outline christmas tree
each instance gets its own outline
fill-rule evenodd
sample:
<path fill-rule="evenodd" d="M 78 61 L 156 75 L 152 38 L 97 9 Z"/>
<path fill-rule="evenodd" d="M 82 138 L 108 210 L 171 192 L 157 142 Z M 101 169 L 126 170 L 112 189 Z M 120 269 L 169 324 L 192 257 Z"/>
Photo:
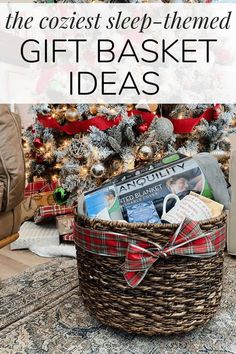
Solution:
<path fill-rule="evenodd" d="M 27 165 L 27 177 L 30 182 L 35 177 L 43 177 L 51 181 L 58 181 L 69 196 L 68 203 L 76 202 L 78 195 L 88 190 L 99 186 L 106 181 L 146 163 L 159 160 L 164 156 L 177 151 L 189 156 L 203 151 L 210 152 L 218 159 L 226 175 L 228 171 L 228 162 L 230 146 L 229 135 L 236 130 L 230 127 L 232 120 L 235 116 L 236 105 L 161 105 L 153 104 L 149 105 L 144 104 L 114 105 L 97 104 L 89 105 L 85 104 L 71 105 L 33 105 L 35 123 L 25 131 L 25 149 Z"/>

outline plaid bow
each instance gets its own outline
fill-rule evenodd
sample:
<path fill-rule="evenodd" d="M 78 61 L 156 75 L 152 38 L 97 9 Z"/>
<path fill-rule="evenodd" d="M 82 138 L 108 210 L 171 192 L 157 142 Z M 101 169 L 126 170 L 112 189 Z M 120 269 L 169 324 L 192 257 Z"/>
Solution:
<path fill-rule="evenodd" d="M 135 240 L 125 235 L 112 232 L 108 232 L 100 230 L 93 230 L 81 227 L 76 222 L 74 232 L 74 236 L 76 245 L 85 250 L 92 253 L 105 256 L 122 257 L 126 257 L 124 264 L 122 266 L 122 270 L 127 283 L 132 287 L 136 287 L 143 279 L 151 266 L 161 257 L 165 257 L 173 255 L 196 257 L 200 258 L 213 256 L 225 248 L 226 226 L 204 233 L 197 222 L 191 220 L 185 219 L 176 231 L 167 244 L 163 247 L 156 243 L 145 241 Z"/>
<path fill-rule="evenodd" d="M 172 255 L 187 256 L 201 258 L 210 257 L 215 255 L 220 251 L 224 249 L 225 244 L 226 226 L 224 226 L 217 230 L 213 230 L 207 233 L 203 233 L 198 223 L 192 220 L 185 219 L 164 247 L 160 247 L 160 245 L 150 242 L 149 247 L 144 248 L 134 244 L 129 244 L 127 251 L 125 262 L 122 266 L 124 276 L 128 284 L 132 287 L 139 285 L 152 265 L 161 257 L 166 257 Z"/>

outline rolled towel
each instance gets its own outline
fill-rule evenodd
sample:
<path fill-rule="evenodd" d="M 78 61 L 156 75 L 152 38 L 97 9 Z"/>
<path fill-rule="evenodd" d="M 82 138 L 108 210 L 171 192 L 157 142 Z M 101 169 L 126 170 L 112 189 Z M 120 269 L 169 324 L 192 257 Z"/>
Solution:
<path fill-rule="evenodd" d="M 226 181 L 223 173 L 219 166 L 217 159 L 208 153 L 200 153 L 192 157 L 197 162 L 205 176 L 214 196 L 214 200 L 221 204 L 223 204 L 226 209 L 230 209 L 230 195 Z"/>

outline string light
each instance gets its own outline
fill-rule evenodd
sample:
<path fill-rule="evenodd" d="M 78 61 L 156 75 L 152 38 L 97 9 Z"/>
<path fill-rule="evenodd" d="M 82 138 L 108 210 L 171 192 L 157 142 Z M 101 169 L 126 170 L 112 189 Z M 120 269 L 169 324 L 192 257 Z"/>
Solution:
<path fill-rule="evenodd" d="M 52 158 L 52 154 L 50 152 L 46 152 L 48 153 L 45 153 L 44 157 L 46 158 L 44 159 L 48 159 L 47 160 Z"/>
<path fill-rule="evenodd" d="M 24 149 L 29 149 L 29 145 L 28 141 L 23 141 L 23 145 L 22 143 Z"/>
<path fill-rule="evenodd" d="M 65 147 L 67 147 L 69 145 L 69 141 L 68 140 L 64 140 L 63 145 Z"/>
<path fill-rule="evenodd" d="M 92 152 L 94 159 L 97 160 L 99 156 L 99 152 L 97 147 L 95 147 Z"/>
<path fill-rule="evenodd" d="M 183 114 L 183 112 L 180 112 L 178 115 L 177 119 L 184 119 Z"/>
<path fill-rule="evenodd" d="M 47 151 L 52 149 L 52 143 L 51 142 L 47 142 L 45 145 L 45 147 Z"/>
<path fill-rule="evenodd" d="M 44 154 L 45 152 L 45 148 L 44 147 L 40 147 L 39 150 L 41 154 Z"/>
<path fill-rule="evenodd" d="M 87 176 L 88 172 L 88 168 L 85 166 L 84 166 L 80 168 L 79 172 L 81 177 Z"/>
<path fill-rule="evenodd" d="M 55 182 L 59 181 L 58 180 L 58 175 L 54 174 L 52 177 L 52 181 Z"/>

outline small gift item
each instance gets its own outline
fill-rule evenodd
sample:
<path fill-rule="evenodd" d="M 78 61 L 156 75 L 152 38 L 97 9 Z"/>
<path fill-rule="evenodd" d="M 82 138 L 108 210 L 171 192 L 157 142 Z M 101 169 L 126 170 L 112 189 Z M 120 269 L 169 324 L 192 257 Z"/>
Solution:
<path fill-rule="evenodd" d="M 140 222 L 157 223 L 161 223 L 160 218 L 158 214 L 152 201 L 148 201 L 146 202 L 140 203 L 128 206 L 126 209 L 128 218 L 128 222 Z"/>
<path fill-rule="evenodd" d="M 33 196 L 30 196 L 28 197 L 22 201 L 21 206 L 21 223 L 25 222 L 25 221 L 33 219 L 35 212 L 38 206 L 33 198 Z"/>
<path fill-rule="evenodd" d="M 178 196 L 174 194 L 170 194 L 165 197 L 163 205 L 163 209 L 162 220 L 175 224 L 181 223 L 184 218 L 187 217 L 193 220 L 197 221 L 201 221 L 209 219 L 213 217 L 218 217 L 221 213 L 223 209 L 223 205 L 222 205 L 207 198 L 199 195 L 195 193 L 191 193 L 185 197 L 181 201 Z M 170 210 L 166 212 L 167 203 L 169 199 L 175 199 L 176 203 L 174 207 Z"/>
<path fill-rule="evenodd" d="M 53 193 L 50 191 L 46 192 L 43 192 L 33 195 L 32 199 L 34 200 L 37 206 L 37 207 L 42 206 L 47 206 L 54 205 L 55 203 L 54 196 L 53 198 Z"/>
<path fill-rule="evenodd" d="M 194 196 L 207 205 L 211 212 L 211 217 L 216 218 L 214 217 L 219 217 L 219 216 L 222 212 L 224 208 L 225 207 L 221 204 L 203 196 L 193 192 L 191 192 L 190 195 Z"/>
<path fill-rule="evenodd" d="M 55 202 L 52 195 L 52 191 L 54 190 L 57 185 L 57 183 L 53 182 L 51 184 L 45 179 L 37 179 L 37 180 L 33 182 L 28 184 L 25 189 L 24 195 L 25 199 L 24 200 L 21 204 L 21 223 L 22 223 L 33 218 L 36 211 L 38 207 L 42 206 L 46 206 L 55 204 Z"/>
<path fill-rule="evenodd" d="M 56 217 L 57 228 L 59 233 L 59 235 L 63 235 L 70 234 L 73 232 L 74 216 L 73 214 L 68 214 L 66 215 L 61 215 Z"/>
<path fill-rule="evenodd" d="M 35 213 L 34 220 L 35 223 L 39 223 L 46 219 L 51 219 L 57 216 L 58 215 L 72 214 L 73 212 L 73 208 L 71 207 L 61 206 L 54 204 L 56 205 L 46 206 L 42 206 L 37 209 Z"/>

